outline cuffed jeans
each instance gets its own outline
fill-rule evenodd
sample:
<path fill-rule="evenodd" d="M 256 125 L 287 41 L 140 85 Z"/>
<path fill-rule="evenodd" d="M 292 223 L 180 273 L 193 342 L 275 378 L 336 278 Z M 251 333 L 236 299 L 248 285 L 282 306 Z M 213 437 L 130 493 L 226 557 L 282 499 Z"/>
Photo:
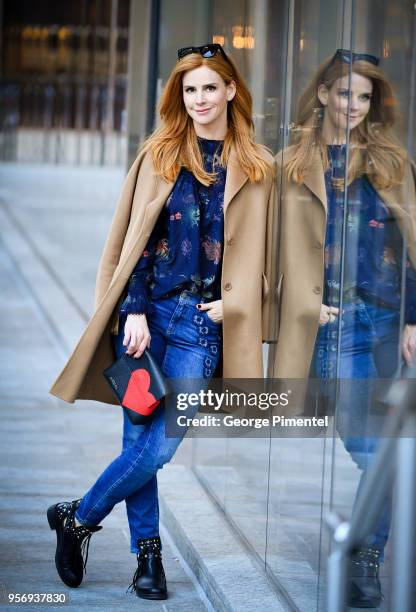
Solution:
<path fill-rule="evenodd" d="M 373 458 L 378 446 L 377 429 L 372 410 L 371 395 L 374 388 L 373 379 L 395 377 L 399 361 L 399 312 L 368 303 L 358 298 L 357 300 L 344 304 L 339 338 L 338 319 L 319 328 L 313 360 L 314 375 L 325 381 L 335 380 L 337 372 L 338 338 L 340 343 L 339 383 L 336 401 L 336 427 L 346 449 L 362 472 L 356 498 L 360 495 L 367 469 Z M 389 535 L 392 510 L 391 494 L 384 504 L 376 530 L 368 539 L 365 544 L 380 550 L 382 561 L 384 548 Z"/>
<path fill-rule="evenodd" d="M 85 525 L 98 525 L 110 512 L 115 505 L 125 499 L 131 539 L 131 552 L 138 553 L 137 539 L 159 536 L 159 510 L 156 472 L 172 458 L 186 432 L 185 426 L 180 437 L 167 437 L 165 430 L 165 409 L 163 406 L 147 425 L 133 426 L 124 411 L 124 422 L 122 452 L 104 471 L 83 498 L 76 514 L 77 521 Z M 153 301 L 154 312 L 147 317 L 151 339 L 150 349 L 166 378 L 208 379 L 212 377 L 218 363 L 221 350 L 221 325 L 212 322 L 205 311 L 199 311 L 195 305 L 204 301 L 201 297 L 184 292 L 175 296 Z M 119 333 L 114 338 L 115 355 L 119 358 L 127 349 L 123 345 L 125 317 L 120 317 Z M 187 411 L 187 416 L 194 416 L 199 407 L 195 407 L 192 415 Z"/>

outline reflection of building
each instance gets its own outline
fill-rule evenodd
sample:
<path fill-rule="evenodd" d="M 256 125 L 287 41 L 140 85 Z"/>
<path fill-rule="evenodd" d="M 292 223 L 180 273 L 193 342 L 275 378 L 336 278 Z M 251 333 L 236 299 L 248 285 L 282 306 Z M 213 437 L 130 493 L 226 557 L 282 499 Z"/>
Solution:
<path fill-rule="evenodd" d="M 127 74 L 128 24 L 129 5 L 127 0 L 86 2 L 81 0 L 56 12 L 50 2 L 37 3 L 35 14 L 29 2 L 3 2 L 3 45 L 1 98 L 3 139 L 1 149 L 2 157 L 63 162 L 98 163 L 123 163 Z"/>

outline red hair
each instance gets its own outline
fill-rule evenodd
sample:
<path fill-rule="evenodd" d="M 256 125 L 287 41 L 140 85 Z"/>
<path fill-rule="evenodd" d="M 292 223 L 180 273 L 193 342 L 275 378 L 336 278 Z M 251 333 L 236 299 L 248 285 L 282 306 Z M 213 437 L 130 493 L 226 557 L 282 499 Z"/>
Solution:
<path fill-rule="evenodd" d="M 196 53 L 186 56 L 176 63 L 164 89 L 159 106 L 161 124 L 144 143 L 143 149 L 151 152 L 153 163 L 157 173 L 167 180 L 175 180 L 181 167 L 186 167 L 204 185 L 212 184 L 215 180 L 215 174 L 207 173 L 204 168 L 201 154 L 192 120 L 187 111 L 183 102 L 182 81 L 184 74 L 201 66 L 206 66 L 215 71 L 228 86 L 233 81 L 237 87 L 234 98 L 227 103 L 228 127 L 221 157 L 221 164 L 226 168 L 232 144 L 234 145 L 239 165 L 243 168 L 251 182 L 262 181 L 273 167 L 264 159 L 264 146 L 254 143 L 254 128 L 252 118 L 252 98 L 248 88 L 234 63 L 230 58 L 226 59 L 219 53 L 211 58 L 205 58 Z"/>
<path fill-rule="evenodd" d="M 383 72 L 372 63 L 360 60 L 353 63 L 352 72 L 371 80 L 373 87 L 370 109 L 364 120 L 350 132 L 350 147 L 348 177 L 348 184 L 361 174 L 368 174 L 379 188 L 388 188 L 402 181 L 404 170 L 404 162 L 407 156 L 405 151 L 400 145 L 392 133 L 391 129 L 395 122 L 395 113 L 397 102 L 393 89 Z M 317 96 L 319 86 L 324 85 L 329 91 L 337 80 L 349 74 L 349 65 L 341 60 L 330 58 L 319 67 L 300 99 L 295 129 L 297 130 L 295 155 L 286 165 L 289 178 L 297 182 L 302 182 L 310 164 L 311 157 L 318 146 L 325 170 L 328 168 L 327 146 L 322 137 L 322 122 L 324 107 Z"/>

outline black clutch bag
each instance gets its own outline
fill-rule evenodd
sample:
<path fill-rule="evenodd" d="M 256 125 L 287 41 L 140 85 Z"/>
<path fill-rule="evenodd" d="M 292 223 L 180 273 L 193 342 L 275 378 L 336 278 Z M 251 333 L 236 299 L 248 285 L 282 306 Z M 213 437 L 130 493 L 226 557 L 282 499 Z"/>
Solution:
<path fill-rule="evenodd" d="M 124 355 L 116 360 L 114 364 L 107 368 L 103 373 L 116 395 L 121 405 L 127 410 L 127 415 L 133 425 L 140 425 L 149 422 L 160 405 L 162 400 L 169 392 L 169 387 L 158 365 L 150 352 L 146 349 L 139 359 Z"/>

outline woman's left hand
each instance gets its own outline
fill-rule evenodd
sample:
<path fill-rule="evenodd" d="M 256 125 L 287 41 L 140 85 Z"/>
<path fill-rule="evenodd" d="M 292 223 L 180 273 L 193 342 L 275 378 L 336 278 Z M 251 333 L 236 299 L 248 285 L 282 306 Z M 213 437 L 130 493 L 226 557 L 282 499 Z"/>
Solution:
<path fill-rule="evenodd" d="M 409 324 L 404 327 L 403 333 L 402 348 L 402 352 L 407 365 L 411 365 L 416 355 L 416 325 L 409 325 Z"/>
<path fill-rule="evenodd" d="M 220 324 L 223 320 L 223 313 L 222 300 L 216 300 L 216 301 L 198 304 L 198 309 L 201 310 L 207 311 L 207 316 L 214 322 Z"/>

